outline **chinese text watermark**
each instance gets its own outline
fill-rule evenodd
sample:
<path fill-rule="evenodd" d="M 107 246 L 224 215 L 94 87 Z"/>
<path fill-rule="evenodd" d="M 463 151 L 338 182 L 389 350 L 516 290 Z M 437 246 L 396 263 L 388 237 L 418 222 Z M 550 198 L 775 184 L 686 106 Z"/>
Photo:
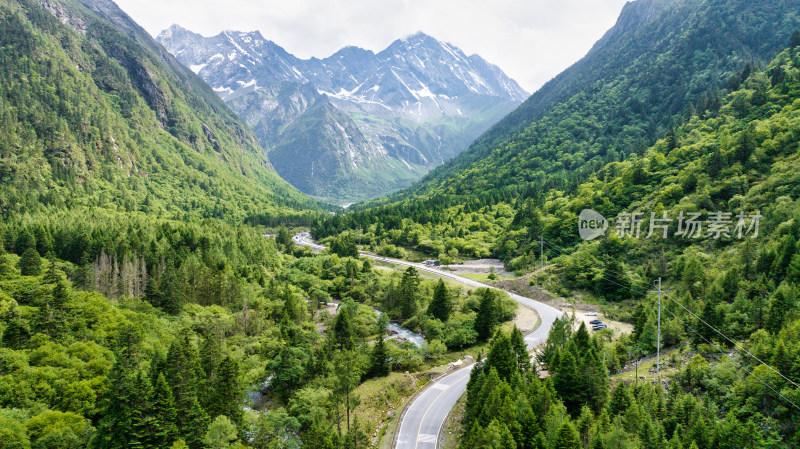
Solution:
<path fill-rule="evenodd" d="M 757 211 L 753 214 L 726 212 L 709 212 L 704 215 L 700 212 L 687 212 L 681 211 L 676 215 L 665 211 L 659 215 L 654 212 L 650 212 L 648 222 L 645 226 L 645 220 L 648 216 L 643 212 L 620 212 L 614 220 L 613 232 L 615 236 L 622 238 L 629 237 L 638 239 L 655 237 L 665 239 L 669 237 L 670 227 L 674 222 L 676 226 L 672 236 L 677 238 L 692 239 L 708 238 L 717 239 L 721 237 L 740 239 L 748 237 L 758 238 L 760 219 L 764 217 Z M 585 240 L 591 240 L 606 234 L 609 224 L 605 217 L 597 212 L 590 209 L 583 209 L 579 215 L 578 225 L 580 237 Z"/>

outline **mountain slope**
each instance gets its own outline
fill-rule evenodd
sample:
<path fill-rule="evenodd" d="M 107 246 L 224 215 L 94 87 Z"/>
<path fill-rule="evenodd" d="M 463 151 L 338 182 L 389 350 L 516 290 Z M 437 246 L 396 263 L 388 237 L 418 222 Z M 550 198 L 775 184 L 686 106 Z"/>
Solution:
<path fill-rule="evenodd" d="M 382 223 L 376 239 L 429 252 L 455 248 L 460 255 L 514 257 L 523 247 L 501 249 L 494 239 L 502 233 L 482 232 L 468 239 L 453 230 L 453 223 L 474 223 L 479 218 L 469 216 L 485 207 L 513 203 L 518 211 L 527 197 L 541 203 L 549 190 L 572 192 L 585 179 L 606 164 L 641 153 L 650 144 L 697 111 L 703 118 L 718 109 L 725 90 L 737 87 L 752 69 L 747 64 L 768 60 L 782 48 L 800 23 L 797 14 L 800 2 L 693 0 L 679 1 L 641 0 L 627 4 L 617 23 L 582 60 L 550 82 L 515 111 L 480 138 L 468 150 L 426 176 L 423 181 L 396 195 L 354 207 L 357 212 L 342 219 L 336 218 L 318 229 L 322 234 L 335 233 L 346 227 Z M 514 211 L 489 210 L 478 214 L 490 220 L 513 217 Z M 421 232 L 416 238 L 409 238 L 414 227 L 430 223 L 434 230 Z M 507 223 L 498 221 L 496 226 L 481 226 L 481 230 L 506 228 Z"/>
<path fill-rule="evenodd" d="M 6 212 L 33 211 L 51 207 L 104 206 L 128 211 L 141 210 L 158 214 L 239 219 L 258 214 L 277 217 L 302 215 L 301 209 L 316 209 L 315 203 L 278 178 L 251 131 L 196 75 L 182 66 L 110 0 L 60 1 L 8 1 L 0 6 L 0 61 L 3 65 L 0 84 L 0 136 L 0 175 L 3 179 L 1 201 Z"/>
<path fill-rule="evenodd" d="M 300 60 L 256 32 L 247 33 L 227 31 L 208 39 L 174 24 L 156 38 L 183 63 L 203 77 L 225 101 L 252 126 L 267 151 L 279 174 L 306 193 L 339 201 L 363 200 L 407 186 L 427 171 L 458 154 L 477 136 L 526 98 L 527 94 L 500 70 L 476 55 L 467 56 L 458 49 L 421 33 L 396 41 L 378 54 L 355 47 L 347 47 L 324 59 Z M 310 119 L 321 128 L 304 136 L 290 135 L 298 128 L 289 125 L 307 112 L 318 115 L 320 111 L 307 109 L 318 101 L 330 103 L 333 107 L 323 120 Z M 356 127 L 357 134 L 343 133 L 339 130 Z M 286 142 L 299 142 L 304 145 L 287 147 Z"/>
<path fill-rule="evenodd" d="M 500 185 L 507 185 L 511 191 L 519 190 L 520 184 L 542 175 L 574 173 L 582 176 L 610 160 L 618 160 L 633 152 L 641 151 L 664 133 L 681 114 L 692 113 L 686 108 L 711 109 L 719 105 L 719 90 L 725 89 L 732 76 L 748 63 L 769 61 L 785 44 L 800 21 L 796 13 L 800 2 L 789 0 L 774 2 L 763 1 L 681 0 L 637 0 L 624 6 L 616 24 L 598 41 L 584 58 L 557 76 L 471 145 L 470 150 L 426 178 L 436 184 L 468 168 L 507 171 Z M 534 158 L 551 159 L 551 164 L 530 164 Z M 461 185 L 466 188 L 477 187 L 469 176 Z M 555 161 L 562 152 L 572 154 L 569 160 Z"/>

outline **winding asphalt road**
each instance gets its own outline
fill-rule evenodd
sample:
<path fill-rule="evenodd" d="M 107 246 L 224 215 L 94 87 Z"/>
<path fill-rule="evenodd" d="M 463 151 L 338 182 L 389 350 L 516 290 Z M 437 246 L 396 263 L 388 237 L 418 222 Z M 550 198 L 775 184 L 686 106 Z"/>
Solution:
<path fill-rule="evenodd" d="M 422 390 L 408 407 L 402 418 L 398 435 L 394 447 L 398 449 L 431 449 L 437 447 L 440 432 L 448 414 L 465 391 L 473 364 L 455 371 L 439 379 Z M 527 348 L 531 350 L 545 341 L 555 319 L 562 315 L 561 311 L 538 301 L 509 292 L 506 292 L 518 303 L 537 311 L 541 319 L 540 325 L 524 337 Z M 469 286 L 497 289 L 491 286 L 432 267 L 396 259 L 382 257 L 369 253 L 360 253 L 361 256 L 388 263 L 407 266 L 448 278 Z M 293 239 L 296 244 L 310 247 L 316 252 L 321 251 L 325 246 L 314 243 L 308 233 L 295 234 Z"/>

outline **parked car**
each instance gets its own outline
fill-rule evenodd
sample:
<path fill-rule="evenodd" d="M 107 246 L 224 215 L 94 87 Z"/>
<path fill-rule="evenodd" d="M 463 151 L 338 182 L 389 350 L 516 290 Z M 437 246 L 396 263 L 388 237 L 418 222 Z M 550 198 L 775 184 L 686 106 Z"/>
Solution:
<path fill-rule="evenodd" d="M 588 312 L 584 314 L 586 315 L 584 316 L 597 316 L 597 312 Z"/>
<path fill-rule="evenodd" d="M 593 326 L 593 330 L 607 329 L 607 325 L 605 324 L 598 324 Z"/>
<path fill-rule="evenodd" d="M 595 320 L 591 320 L 589 323 L 593 325 L 602 324 L 602 321 L 598 319 L 593 319 Z"/>

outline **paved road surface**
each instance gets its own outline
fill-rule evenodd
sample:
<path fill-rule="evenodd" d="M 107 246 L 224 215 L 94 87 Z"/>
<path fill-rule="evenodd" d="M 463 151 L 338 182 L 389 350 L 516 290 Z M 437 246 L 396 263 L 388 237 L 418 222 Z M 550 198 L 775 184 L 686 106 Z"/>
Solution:
<path fill-rule="evenodd" d="M 432 449 L 437 447 L 438 437 L 445 419 L 455 404 L 465 391 L 472 365 L 455 371 L 427 386 L 408 407 L 402 419 L 398 436 L 394 447 L 398 449 Z M 513 293 L 506 292 L 517 302 L 538 312 L 542 322 L 537 328 L 523 338 L 529 350 L 544 342 L 556 318 L 562 315 L 561 311 L 543 303 Z M 440 269 L 396 259 L 382 257 L 369 253 L 360 253 L 361 256 L 388 263 L 413 267 L 417 269 L 452 279 L 466 285 L 477 287 L 496 288 Z M 326 247 L 314 243 L 308 232 L 293 236 L 294 241 L 299 245 L 308 246 L 317 253 Z"/>

